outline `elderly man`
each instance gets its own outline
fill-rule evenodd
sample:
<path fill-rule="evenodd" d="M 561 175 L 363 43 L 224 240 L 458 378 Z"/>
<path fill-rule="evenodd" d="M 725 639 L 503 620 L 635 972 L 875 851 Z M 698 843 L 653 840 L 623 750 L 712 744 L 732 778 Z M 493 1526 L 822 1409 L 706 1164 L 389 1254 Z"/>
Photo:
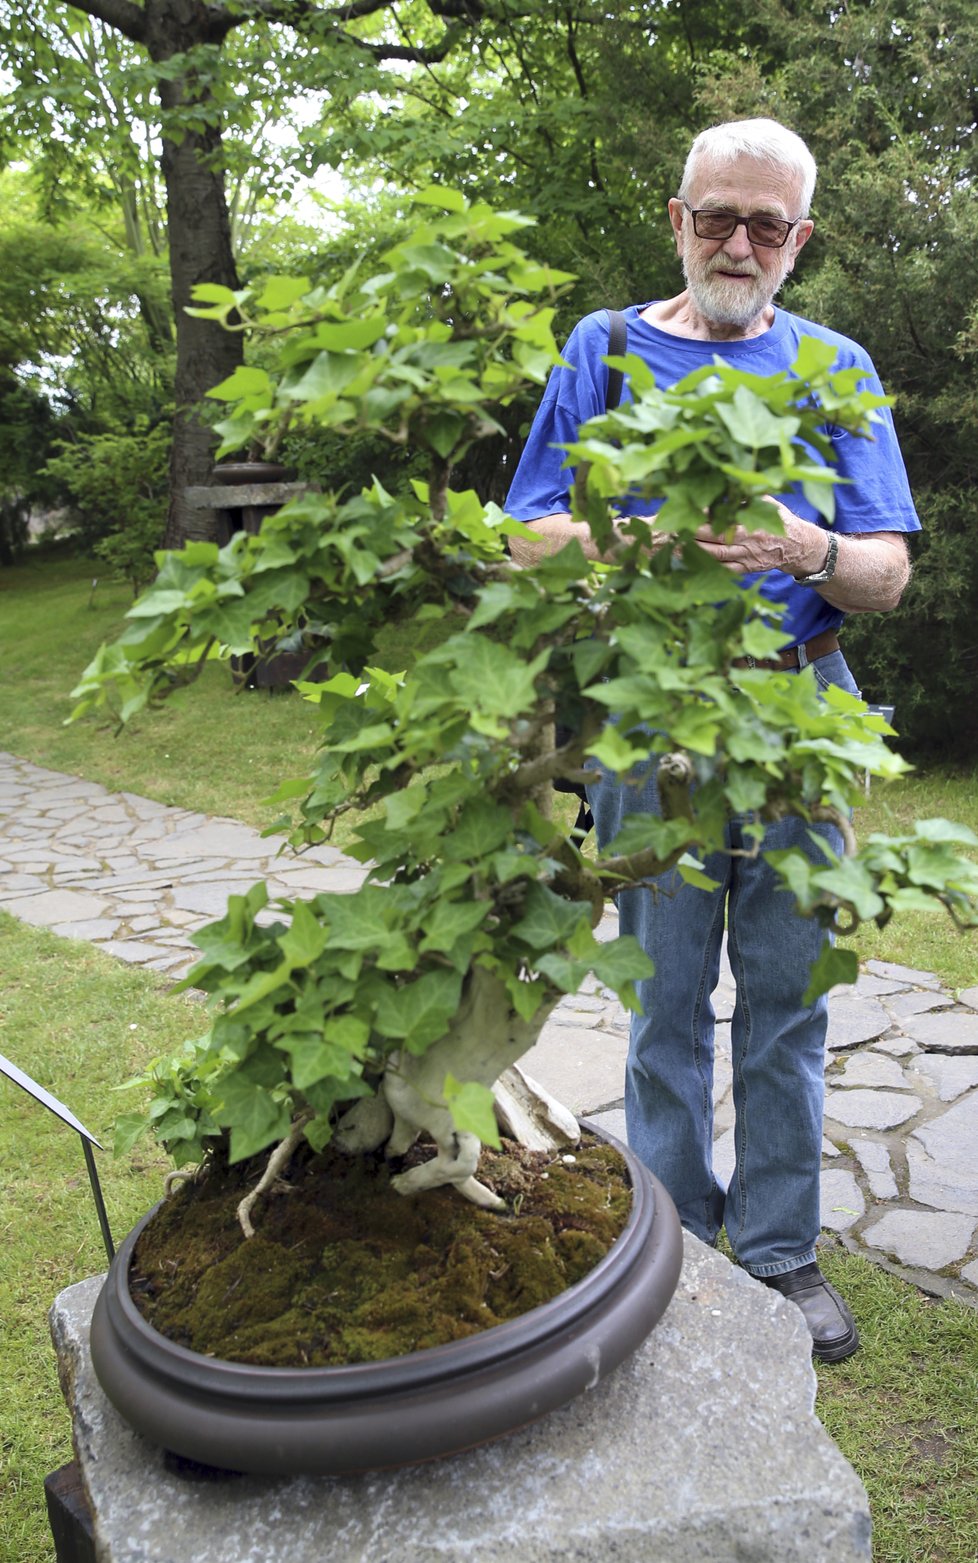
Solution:
<path fill-rule="evenodd" d="M 764 859 L 737 856 L 742 821 L 732 820 L 727 848 L 706 860 L 716 891 L 685 886 L 674 873 L 663 877 L 665 894 L 636 889 L 620 897 L 621 929 L 638 937 L 655 962 L 655 975 L 641 986 L 643 1013 L 633 1019 L 625 1083 L 629 1143 L 670 1190 L 685 1226 L 712 1245 L 723 1227 L 740 1264 L 802 1308 L 817 1357 L 838 1361 L 858 1348 L 858 1334 L 851 1312 L 816 1264 L 827 1001 L 806 1005 L 802 998 L 824 935 L 814 921 L 784 914 L 785 899 Z M 769 120 L 748 120 L 712 127 L 693 142 L 679 190 L 667 206 L 687 286 L 675 297 L 626 309 L 627 349 L 649 364 L 662 387 L 717 357 L 763 375 L 790 367 L 802 336 L 816 336 L 836 346 L 838 367 L 861 366 L 869 389 L 881 389 L 870 358 L 855 342 L 778 308 L 773 301 L 814 229 L 809 212 L 817 172 L 810 151 L 796 134 Z M 856 688 L 838 644 L 844 614 L 895 608 L 910 574 L 905 535 L 920 529 L 891 420 L 885 414 L 872 443 L 836 433 L 840 472 L 852 482 L 836 488 L 837 516 L 831 533 L 799 491 L 774 500 L 784 533 L 738 532 L 720 541 L 705 527 L 699 541 L 731 571 L 759 582 L 765 597 L 784 606 L 782 666 L 797 670 L 810 665 L 819 684 Z M 561 444 L 574 440 L 580 423 L 605 409 L 609 324 L 604 310 L 579 321 L 547 386 L 508 498 L 508 512 L 530 523 L 552 552 L 574 537 L 593 558 L 596 549 L 586 524 L 572 520 Z M 735 1168 L 727 1189 L 718 1184 L 712 1160 L 713 1004 L 725 924 L 737 996 L 731 1030 L 735 1113 Z M 609 842 L 629 810 L 658 808 L 654 775 L 636 788 L 602 780 L 589 793 L 599 840 Z M 806 824 L 789 818 L 768 829 L 764 848 L 813 847 Z M 514 545 L 518 563 L 534 556 L 534 544 Z M 820 826 L 838 851 L 838 832 Z M 648 509 L 648 501 L 631 500 L 631 510 Z"/>

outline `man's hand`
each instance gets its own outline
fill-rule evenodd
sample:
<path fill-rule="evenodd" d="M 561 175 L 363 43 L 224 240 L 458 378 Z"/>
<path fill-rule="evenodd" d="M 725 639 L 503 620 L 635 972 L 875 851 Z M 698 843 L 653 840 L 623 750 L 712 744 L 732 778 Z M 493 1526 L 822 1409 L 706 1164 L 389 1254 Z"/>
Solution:
<path fill-rule="evenodd" d="M 896 607 L 911 574 L 905 534 L 882 530 L 873 532 L 840 535 L 837 566 L 831 580 L 813 587 L 826 601 L 845 612 L 888 611 Z M 728 539 L 715 537 L 708 525 L 698 530 L 696 541 L 733 573 L 741 574 L 778 569 L 798 577 L 820 572 L 825 563 L 829 542 L 825 530 L 793 514 L 786 506 L 769 496 L 764 497 L 777 508 L 785 533 L 778 536 L 762 531 L 748 532 L 738 525 Z"/>
<path fill-rule="evenodd" d="M 728 537 L 716 537 L 709 526 L 702 527 L 696 534 L 696 542 L 728 569 L 737 574 L 768 571 L 775 569 L 797 576 L 819 572 L 824 564 L 828 546 L 827 534 L 821 528 L 796 516 L 784 505 L 770 496 L 763 496 L 777 511 L 784 528 L 783 536 L 761 531 L 749 531 L 738 525 Z"/>

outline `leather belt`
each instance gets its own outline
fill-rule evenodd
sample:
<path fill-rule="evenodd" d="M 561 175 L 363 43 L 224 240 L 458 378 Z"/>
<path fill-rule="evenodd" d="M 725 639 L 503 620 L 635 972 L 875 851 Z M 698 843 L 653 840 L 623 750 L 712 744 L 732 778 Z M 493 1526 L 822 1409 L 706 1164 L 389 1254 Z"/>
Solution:
<path fill-rule="evenodd" d="M 748 657 L 735 658 L 731 665 L 736 668 L 757 667 L 779 667 L 784 670 L 800 667 L 798 645 L 783 649 L 764 661 Z M 826 630 L 803 644 L 807 663 L 841 649 L 837 632 L 833 630 Z"/>

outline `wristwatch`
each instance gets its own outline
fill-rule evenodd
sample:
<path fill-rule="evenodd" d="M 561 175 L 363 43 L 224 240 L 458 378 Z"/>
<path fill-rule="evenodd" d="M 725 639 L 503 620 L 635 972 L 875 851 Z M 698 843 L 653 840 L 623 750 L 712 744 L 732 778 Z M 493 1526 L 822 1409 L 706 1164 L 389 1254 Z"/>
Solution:
<path fill-rule="evenodd" d="M 837 534 L 831 533 L 828 539 L 828 548 L 824 564 L 818 572 L 795 577 L 796 583 L 808 586 L 816 586 L 830 581 L 834 575 L 836 568 L 839 546 L 839 540 Z"/>

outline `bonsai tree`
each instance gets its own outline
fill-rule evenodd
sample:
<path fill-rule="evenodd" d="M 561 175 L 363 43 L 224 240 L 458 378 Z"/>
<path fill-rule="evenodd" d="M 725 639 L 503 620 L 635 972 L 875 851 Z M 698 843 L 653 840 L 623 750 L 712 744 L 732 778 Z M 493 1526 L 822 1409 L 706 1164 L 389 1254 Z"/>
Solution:
<path fill-rule="evenodd" d="M 830 522 L 834 511 L 829 422 L 870 439 L 877 398 L 859 387 L 859 370 L 836 372 L 824 345 L 807 340 L 791 373 L 762 379 L 717 364 L 662 392 L 639 360 L 625 359 L 635 400 L 585 426 L 569 454 L 578 469 L 575 503 L 610 562 L 594 567 L 576 545 L 517 570 L 505 547 L 522 526 L 451 483 L 452 470 L 474 442 L 496 430 L 499 408 L 542 380 L 557 356 L 552 330 L 555 294 L 567 277 L 530 262 L 514 240 L 527 220 L 431 190 L 413 237 L 389 252 L 380 275 L 323 280 L 275 277 L 253 291 L 198 287 L 198 311 L 274 346 L 276 370 L 244 366 L 210 394 L 223 406 L 223 453 L 259 443 L 271 454 L 288 425 L 371 432 L 427 455 L 430 476 L 407 492 L 309 493 L 224 548 L 200 541 L 159 557 L 159 576 L 133 607 L 121 639 L 101 650 L 79 684 L 77 714 L 106 707 L 121 719 L 192 679 L 206 660 L 286 643 L 336 670 L 326 682 L 297 685 L 318 708 L 323 739 L 308 776 L 285 781 L 278 792 L 296 848 L 326 841 L 340 818 L 354 814 L 352 853 L 368 867 L 361 889 L 268 908 L 264 885 L 229 900 L 226 916 L 197 935 L 202 958 L 186 981 L 215 996 L 208 1034 L 150 1070 L 152 1104 L 119 1126 L 123 1147 L 150 1123 L 180 1167 L 227 1139 L 232 1162 L 268 1151 L 266 1171 L 239 1208 L 242 1225 L 300 1143 L 401 1154 L 424 1131 L 436 1146 L 432 1159 L 392 1178 L 403 1195 L 449 1183 L 482 1206 L 499 1202 L 475 1177 L 481 1142 L 498 1143 L 492 1086 L 533 1044 L 553 1007 L 592 973 L 630 1006 L 649 959 L 631 938 L 600 942 L 594 933 L 607 897 L 674 866 L 687 881 L 705 881 L 698 857 L 720 845 L 726 818 L 747 813 L 754 851 L 763 852 L 765 823 L 788 811 L 839 825 L 847 851 L 817 866 L 795 851 L 771 857 L 802 913 L 839 932 L 912 906 L 943 904 L 959 923 L 973 920 L 978 872 L 961 850 L 978 844 L 964 828 L 928 820 L 900 839 L 873 835 L 856 851 L 848 817 L 868 774 L 893 779 L 906 767 L 884 740 L 890 729 L 859 700 L 835 688 L 820 697 L 811 676 L 741 666 L 771 656 L 780 639 L 771 608 L 714 562 L 692 538 L 705 515 L 713 529 L 776 525 L 764 496 L 798 484 Z M 659 757 L 664 817 L 630 816 L 618 840 L 597 856 L 553 813 L 553 782 L 586 778 L 599 765 L 623 778 Z M 391 623 L 435 626 L 434 645 L 401 672 L 379 665 L 378 638 Z M 828 943 L 811 977 L 810 996 L 856 974 L 855 956 Z M 653 520 L 613 524 L 616 497 L 628 489 L 664 501 Z M 556 713 L 573 736 L 555 742 Z"/>

